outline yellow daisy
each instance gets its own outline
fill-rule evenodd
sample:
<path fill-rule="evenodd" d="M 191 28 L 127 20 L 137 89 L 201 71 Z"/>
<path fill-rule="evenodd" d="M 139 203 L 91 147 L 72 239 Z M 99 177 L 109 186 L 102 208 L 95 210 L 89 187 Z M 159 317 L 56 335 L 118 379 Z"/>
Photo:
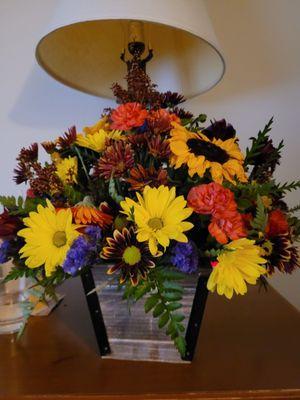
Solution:
<path fill-rule="evenodd" d="M 174 128 L 171 130 L 170 147 L 172 153 L 171 160 L 171 165 L 178 169 L 185 163 L 188 168 L 188 172 L 191 177 L 197 174 L 202 178 L 208 168 L 209 169 L 213 180 L 218 183 L 222 184 L 224 178 L 234 184 L 236 178 L 242 182 L 247 182 L 247 178 L 244 171 L 243 164 L 244 158 L 234 138 L 223 141 L 215 138 L 211 140 L 205 135 L 200 132 L 196 133 L 188 131 L 182 126 L 176 123 L 173 123 Z"/>
<path fill-rule="evenodd" d="M 159 255 L 158 245 L 161 245 L 165 250 L 169 245 L 171 239 L 181 242 L 187 242 L 188 240 L 184 232 L 189 230 L 193 227 L 192 223 L 184 221 L 192 214 L 192 209 L 185 207 L 187 203 L 183 196 L 176 197 L 175 187 L 169 188 L 165 186 L 161 186 L 158 188 L 153 188 L 146 186 L 142 195 L 136 193 L 138 200 L 137 202 L 129 198 L 127 198 L 120 203 L 124 213 L 130 218 L 133 211 L 134 217 L 134 221 L 137 227 L 137 240 L 140 242 L 148 241 L 150 251 L 152 255 Z"/>
<path fill-rule="evenodd" d="M 77 157 L 71 157 L 69 156 L 68 158 L 60 159 L 55 163 L 56 165 L 56 173 L 63 183 L 67 185 L 70 185 L 77 182 L 78 166 L 78 162 Z"/>
<path fill-rule="evenodd" d="M 235 240 L 224 246 L 224 251 L 218 256 L 217 261 L 209 278 L 207 285 L 208 290 L 213 292 L 216 288 L 218 295 L 225 295 L 228 299 L 232 299 L 233 293 L 244 295 L 247 291 L 246 282 L 254 285 L 260 276 L 267 273 L 267 270 L 261 264 L 265 264 L 266 260 L 261 257 L 261 248 L 255 244 L 255 241 L 245 238 Z"/>
<path fill-rule="evenodd" d="M 49 277 L 55 271 L 57 267 L 62 265 L 65 259 L 67 253 L 73 241 L 77 238 L 79 234 L 76 229 L 77 225 L 72 224 L 72 213 L 70 209 L 63 209 L 57 212 L 51 203 L 47 199 L 47 206 L 38 205 L 37 212 L 30 212 L 29 217 L 22 219 L 26 227 L 18 232 L 18 235 L 24 238 L 26 243 L 20 250 L 21 258 L 26 258 L 25 264 L 30 268 L 38 268 L 44 264 L 46 276 Z"/>
<path fill-rule="evenodd" d="M 85 136 L 81 134 L 77 134 L 76 144 L 82 147 L 85 147 L 93 150 L 97 152 L 101 152 L 105 149 L 106 145 L 107 133 L 105 130 L 101 129 L 100 130 L 94 133 L 90 133 L 85 135 Z"/>
<path fill-rule="evenodd" d="M 93 134 L 99 131 L 100 130 L 109 131 L 110 129 L 110 125 L 108 121 L 108 116 L 105 116 L 102 118 L 93 125 L 92 126 L 88 126 L 83 128 L 83 132 L 87 135 L 89 134 Z"/>
<path fill-rule="evenodd" d="M 108 139 L 119 140 L 123 140 L 124 134 L 122 138 L 122 131 L 113 130 L 109 131 L 101 128 L 95 131 L 90 128 L 84 128 L 85 135 L 81 134 L 77 134 L 76 144 L 82 147 L 88 148 L 93 150 L 97 152 L 101 152 L 105 150 L 107 141 Z"/>

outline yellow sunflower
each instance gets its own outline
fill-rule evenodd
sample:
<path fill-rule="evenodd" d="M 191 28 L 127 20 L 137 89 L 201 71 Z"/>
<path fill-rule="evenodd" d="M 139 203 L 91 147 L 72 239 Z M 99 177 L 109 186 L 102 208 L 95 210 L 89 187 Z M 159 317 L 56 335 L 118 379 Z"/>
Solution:
<path fill-rule="evenodd" d="M 37 212 L 30 212 L 29 217 L 22 219 L 26 227 L 18 232 L 18 235 L 24 238 L 26 243 L 20 250 L 21 258 L 26 258 L 25 264 L 30 268 L 38 268 L 44 264 L 46 276 L 49 277 L 55 271 L 57 267 L 62 265 L 69 249 L 74 240 L 78 237 L 77 225 L 72 224 L 72 213 L 70 209 L 63 209 L 57 212 L 51 203 L 47 199 L 47 206 L 38 205 Z"/>
<path fill-rule="evenodd" d="M 211 140 L 205 135 L 200 132 L 196 133 L 188 131 L 182 126 L 176 123 L 173 123 L 174 128 L 171 130 L 170 147 L 172 153 L 171 160 L 171 164 L 175 169 L 179 168 L 185 163 L 188 168 L 188 172 L 191 177 L 196 173 L 202 178 L 207 169 L 209 169 L 213 180 L 218 183 L 222 184 L 224 178 L 234 184 L 236 178 L 242 182 L 247 182 L 247 178 L 243 166 L 244 158 L 234 138 L 223 141 L 215 138 Z"/>
<path fill-rule="evenodd" d="M 171 188 L 164 186 L 157 188 L 153 188 L 146 186 L 142 195 L 136 193 L 138 200 L 137 202 L 128 198 L 121 202 L 122 212 L 131 218 L 133 212 L 135 225 L 137 226 L 137 240 L 140 242 L 148 241 L 150 251 L 152 255 L 156 255 L 160 254 L 158 250 L 158 245 L 161 245 L 165 250 L 169 245 L 171 239 L 181 242 L 187 242 L 188 240 L 184 232 L 189 230 L 193 227 L 192 223 L 184 221 L 192 214 L 192 209 L 185 207 L 187 203 L 183 196 L 176 197 L 175 187 Z"/>
<path fill-rule="evenodd" d="M 69 157 L 71 156 L 67 157 L 69 158 L 59 159 L 55 162 L 56 168 L 56 173 L 63 183 L 67 185 L 70 185 L 77 182 L 78 166 L 78 162 L 77 157 Z"/>
<path fill-rule="evenodd" d="M 213 292 L 216 288 L 218 295 L 225 295 L 228 299 L 232 299 L 233 293 L 244 295 L 247 291 L 246 282 L 250 284 L 256 284 L 258 278 L 262 275 L 267 273 L 266 268 L 261 265 L 266 263 L 265 259 L 261 257 L 262 250 L 259 246 L 255 245 L 255 241 L 245 238 L 235 240 L 224 246 L 224 250 L 218 257 L 208 281 L 207 286 L 208 290 Z"/>

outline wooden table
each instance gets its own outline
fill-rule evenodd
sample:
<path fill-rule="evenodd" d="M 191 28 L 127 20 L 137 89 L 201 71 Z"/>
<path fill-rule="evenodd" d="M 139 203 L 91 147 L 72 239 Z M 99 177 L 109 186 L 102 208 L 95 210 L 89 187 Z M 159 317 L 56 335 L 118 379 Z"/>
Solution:
<path fill-rule="evenodd" d="M 80 399 L 195 399 L 252 398 L 273 399 L 300 398 L 300 317 L 298 312 L 271 288 L 267 293 L 252 287 L 247 296 L 234 298 L 231 302 L 216 295 L 210 295 L 199 339 L 196 357 L 193 363 L 189 365 L 166 364 L 143 362 L 124 362 L 109 360 L 102 360 L 98 357 L 96 345 L 85 301 L 79 281 L 74 279 L 65 290 L 68 298 L 48 317 L 36 317 L 31 320 L 21 341 L 17 342 L 9 336 L 0 336 L 0 399 L 7 399 Z"/>

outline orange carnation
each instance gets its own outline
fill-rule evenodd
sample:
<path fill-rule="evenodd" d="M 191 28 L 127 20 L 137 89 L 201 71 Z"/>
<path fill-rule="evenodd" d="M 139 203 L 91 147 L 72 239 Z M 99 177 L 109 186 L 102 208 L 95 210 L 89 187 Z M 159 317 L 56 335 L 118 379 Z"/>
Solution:
<path fill-rule="evenodd" d="M 147 109 L 143 108 L 142 104 L 135 102 L 127 103 L 121 105 L 114 110 L 111 115 L 112 124 L 111 125 L 111 129 L 122 130 L 126 131 L 131 129 L 135 127 L 139 127 L 143 125 L 148 115 Z"/>
<path fill-rule="evenodd" d="M 279 209 L 274 209 L 276 210 L 271 211 L 268 217 L 268 223 L 265 230 L 267 238 L 268 237 L 273 237 L 278 235 L 287 233 L 289 230 L 289 225 L 285 214 Z"/>
<path fill-rule="evenodd" d="M 230 212 L 222 216 L 224 217 L 213 217 L 210 224 L 208 228 L 209 232 L 218 242 L 222 244 L 226 244 L 229 239 L 236 240 L 247 236 L 247 234 L 243 220 L 241 214 L 237 212 Z"/>
<path fill-rule="evenodd" d="M 229 189 L 225 188 L 220 184 L 215 182 L 210 182 L 212 183 L 199 185 L 194 187 L 190 190 L 187 198 L 188 206 L 192 208 L 196 213 L 200 214 L 204 214 L 221 215 L 225 212 L 232 212 L 237 210 L 237 206 L 234 198 L 234 194 Z"/>

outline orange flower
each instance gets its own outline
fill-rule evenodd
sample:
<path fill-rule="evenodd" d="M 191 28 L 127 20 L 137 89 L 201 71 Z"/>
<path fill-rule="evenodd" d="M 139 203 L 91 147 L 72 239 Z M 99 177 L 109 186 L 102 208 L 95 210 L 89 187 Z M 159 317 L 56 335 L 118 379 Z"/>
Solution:
<path fill-rule="evenodd" d="M 71 208 L 71 209 L 75 223 L 78 224 L 89 225 L 94 224 L 98 225 L 102 228 L 105 228 L 113 223 L 113 216 L 104 211 L 104 206 L 108 210 L 106 203 L 102 203 L 98 209 L 94 206 L 81 203 Z"/>
<path fill-rule="evenodd" d="M 234 212 L 238 209 L 235 201 L 233 192 L 219 184 L 215 182 L 210 182 L 212 183 L 199 185 L 194 187 L 190 190 L 187 198 L 189 207 L 193 208 L 194 211 L 199 214 L 206 214 L 221 215 L 225 212 Z"/>
<path fill-rule="evenodd" d="M 289 227 L 287 219 L 285 214 L 279 209 L 274 209 L 276 210 L 271 211 L 268 217 L 268 223 L 266 227 L 266 236 L 269 237 L 273 237 L 278 235 L 287 233 L 289 231 Z"/>
<path fill-rule="evenodd" d="M 111 127 L 113 129 L 126 131 L 131 129 L 135 127 L 139 127 L 143 125 L 148 115 L 147 110 L 143 108 L 143 106 L 139 103 L 134 102 L 130 103 L 126 103 L 121 105 L 114 110 L 111 115 L 112 122 Z"/>
<path fill-rule="evenodd" d="M 147 119 L 148 125 L 150 129 L 153 133 L 158 134 L 166 132 L 168 132 L 172 127 L 171 122 L 175 122 L 179 124 L 181 123 L 180 118 L 175 114 L 170 113 L 166 110 L 161 108 L 161 109 L 151 111 Z"/>
<path fill-rule="evenodd" d="M 241 215 L 237 212 L 230 212 L 222 216 L 224 217 L 213 217 L 209 225 L 208 229 L 210 233 L 218 242 L 222 244 L 226 244 L 229 239 L 236 240 L 247 236 L 247 234 L 243 220 Z"/>

